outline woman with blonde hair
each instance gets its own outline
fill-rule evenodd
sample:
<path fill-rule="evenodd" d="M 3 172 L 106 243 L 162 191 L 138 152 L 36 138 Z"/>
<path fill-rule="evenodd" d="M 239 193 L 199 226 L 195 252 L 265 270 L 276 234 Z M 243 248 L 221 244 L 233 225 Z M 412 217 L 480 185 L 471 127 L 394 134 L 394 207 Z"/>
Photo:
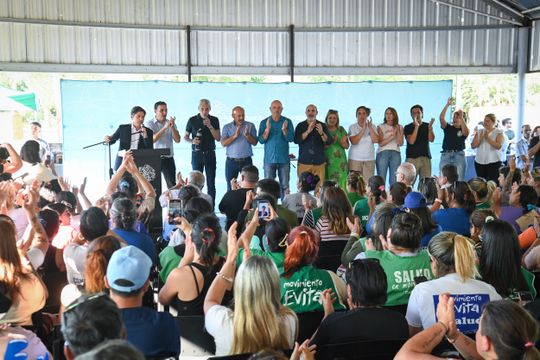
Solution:
<path fill-rule="evenodd" d="M 225 263 L 213 281 L 204 301 L 205 325 L 208 332 L 214 337 L 216 344 L 216 355 L 238 354 L 256 352 L 265 348 L 278 350 L 293 349 L 298 327 L 298 321 L 296 315 L 280 302 L 280 287 L 278 270 L 274 263 L 268 258 L 257 256 L 249 257 L 247 252 L 235 278 L 236 259 L 238 252 L 238 242 L 236 236 L 237 223 L 234 223 L 229 230 L 228 247 L 228 254 Z M 230 308 L 220 305 L 226 291 L 232 287 L 234 280 L 234 311 Z"/>
<path fill-rule="evenodd" d="M 480 130 L 475 130 L 474 137 L 470 146 L 474 149 L 477 149 L 475 160 L 475 169 L 477 175 L 489 181 L 490 180 L 497 182 L 499 169 L 501 166 L 501 160 L 503 153 L 503 144 L 505 141 L 505 136 L 503 131 L 497 128 L 497 120 L 495 114 L 486 114 L 483 124 L 484 128 Z"/>
<path fill-rule="evenodd" d="M 461 306 L 462 309 L 469 309 L 460 321 L 458 328 L 465 333 L 473 333 L 477 330 L 481 306 L 488 302 L 501 299 L 501 297 L 492 286 L 482 281 L 474 279 L 479 275 L 476 268 L 476 255 L 474 245 L 470 239 L 452 232 L 441 232 L 433 237 L 428 246 L 428 251 L 431 263 L 431 269 L 436 279 L 420 283 L 414 287 L 409 300 L 406 317 L 409 324 L 411 335 L 429 327 L 436 323 L 436 300 L 439 294 L 450 292 L 456 299 L 456 306 Z"/>

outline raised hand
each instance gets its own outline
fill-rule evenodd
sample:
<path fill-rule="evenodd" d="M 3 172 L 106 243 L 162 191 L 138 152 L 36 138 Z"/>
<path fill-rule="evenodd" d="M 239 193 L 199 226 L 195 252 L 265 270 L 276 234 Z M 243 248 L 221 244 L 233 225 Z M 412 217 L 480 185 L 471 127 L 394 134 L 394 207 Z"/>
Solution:
<path fill-rule="evenodd" d="M 445 105 L 450 106 L 454 103 L 454 99 L 451 97 L 449 97 L 447 101 L 447 104 Z"/>
<path fill-rule="evenodd" d="M 361 226 L 360 220 L 358 216 L 354 216 L 354 222 L 352 221 L 347 217 L 346 220 L 347 225 L 351 233 L 361 234 L 362 231 Z"/>
<path fill-rule="evenodd" d="M 143 138 L 145 138 L 146 139 L 148 135 L 147 132 L 147 130 L 145 126 L 141 126 L 141 130 L 140 130 L 143 136 Z"/>
<path fill-rule="evenodd" d="M 428 127 L 429 125 L 429 129 L 432 129 L 433 125 L 435 121 L 435 118 L 432 117 L 430 121 Z"/>
<path fill-rule="evenodd" d="M 308 133 L 310 133 L 314 130 L 316 125 L 318 124 L 314 121 L 314 122 L 309 123 L 308 128 Z"/>
<path fill-rule="evenodd" d="M 323 128 L 321 124 L 317 123 L 315 127 L 317 131 L 319 134 L 320 135 L 322 136 L 323 134 Z"/>
<path fill-rule="evenodd" d="M 287 133 L 288 129 L 288 121 L 284 121 L 282 127 L 282 131 L 285 135 Z"/>

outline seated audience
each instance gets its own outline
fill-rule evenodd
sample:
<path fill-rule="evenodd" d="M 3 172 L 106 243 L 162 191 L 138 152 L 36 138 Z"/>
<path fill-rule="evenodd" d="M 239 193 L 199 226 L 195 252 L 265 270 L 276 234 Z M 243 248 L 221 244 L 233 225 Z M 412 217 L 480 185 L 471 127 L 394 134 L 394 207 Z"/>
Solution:
<path fill-rule="evenodd" d="M 295 212 L 300 223 L 305 214 L 306 207 L 311 208 L 315 207 L 317 202 L 316 198 L 310 194 L 315 188 L 320 179 L 315 175 L 309 172 L 303 172 L 298 179 L 297 184 L 298 192 L 296 193 L 286 195 L 283 200 L 283 206 L 290 210 Z"/>
<path fill-rule="evenodd" d="M 428 250 L 431 263 L 431 269 L 436 279 L 417 284 L 412 291 L 408 304 L 406 317 L 410 327 L 411 335 L 423 329 L 427 329 L 437 321 L 435 311 L 440 294 L 447 292 L 453 296 L 460 311 L 457 325 L 461 332 L 468 333 L 474 333 L 478 327 L 477 322 L 479 318 L 482 305 L 490 301 L 502 299 L 491 285 L 476 279 L 477 273 L 475 262 L 476 256 L 474 246 L 469 239 L 458 234 L 449 232 L 442 232 L 435 236 L 428 245 Z"/>
<path fill-rule="evenodd" d="M 322 203 L 324 200 L 326 189 L 337 186 L 335 182 L 330 180 L 325 180 L 320 187 L 320 191 L 318 195 L 316 194 L 318 199 L 317 203 L 317 207 L 310 208 L 306 208 L 304 217 L 301 224 L 309 227 L 314 228 L 322 213 Z"/>
<path fill-rule="evenodd" d="M 281 195 L 281 187 L 278 181 L 271 179 L 262 179 L 257 182 L 256 187 L 256 195 L 258 196 L 264 193 L 268 194 L 272 196 L 276 199 L 276 207 L 274 207 L 278 216 L 286 220 L 290 227 L 298 226 L 298 220 L 297 216 L 295 212 L 288 209 L 282 205 L 278 203 Z"/>
<path fill-rule="evenodd" d="M 21 244 L 17 247 L 15 225 L 9 216 L 0 215 L 0 232 L 1 236 L 0 247 L 0 262 L 2 270 L 0 274 L 0 292 L 7 297 L 11 303 L 10 307 L 0 320 L 0 324 L 8 324 L 26 326 L 32 326 L 32 314 L 43 308 L 47 297 L 47 290 L 32 264 L 42 263 L 49 244 L 47 235 L 39 221 L 36 212 L 38 195 L 36 189 L 29 189 L 24 205 L 31 228 L 28 238 L 23 239 Z M 30 249 L 34 251 L 33 262 L 30 258 Z"/>
<path fill-rule="evenodd" d="M 496 220 L 497 216 L 493 210 L 487 209 L 478 208 L 474 210 L 470 217 L 470 230 L 471 238 L 476 245 L 477 248 L 479 248 L 481 242 L 481 238 L 485 224 L 489 221 Z"/>
<path fill-rule="evenodd" d="M 159 259 L 161 267 L 160 272 L 160 276 L 163 282 L 165 282 L 171 271 L 178 267 L 185 252 L 185 238 L 186 236 L 182 227 L 183 221 L 178 224 L 175 224 L 173 239 L 178 239 L 175 241 L 170 241 L 168 246 L 167 246 L 159 253 Z M 192 224 L 198 216 L 203 214 L 212 213 L 213 211 L 210 203 L 203 198 L 198 196 L 193 197 L 185 204 L 183 218 L 186 220 L 187 224 Z M 173 219 L 174 224 L 179 221 Z M 178 243 L 175 245 L 172 243 Z"/>
<path fill-rule="evenodd" d="M 502 220 L 489 220 L 484 226 L 482 239 L 480 245 L 481 246 L 478 269 L 482 280 L 492 285 L 501 296 L 519 301 L 519 292 L 530 291 L 534 299 L 536 296 L 536 291 L 534 287 L 534 275 L 521 267 L 521 251 L 519 245 L 518 237 L 516 232 L 509 223 Z"/>
<path fill-rule="evenodd" d="M 378 235 L 386 236 L 391 226 L 393 217 L 400 212 L 399 208 L 393 204 L 384 202 L 377 206 L 373 218 L 372 233 L 366 238 L 360 238 L 361 232 L 360 224 L 357 225 L 356 218 L 354 225 L 349 227 L 351 232 L 350 237 L 342 253 L 341 260 L 344 266 L 348 265 L 357 255 L 365 250 L 365 243 L 368 237 L 369 238 L 377 250 L 383 250 L 382 244 Z M 353 225 L 349 221 L 347 225 Z"/>
<path fill-rule="evenodd" d="M 433 218 L 436 223 L 441 226 L 442 230 L 455 232 L 464 236 L 470 236 L 470 230 L 469 221 L 470 215 L 475 208 L 475 201 L 474 196 L 466 182 L 461 181 L 457 181 L 447 188 L 448 197 L 447 199 L 449 208 L 443 209 L 439 209 L 433 213 Z"/>
<path fill-rule="evenodd" d="M 329 291 L 323 292 L 322 300 L 328 313 L 325 317 L 311 342 L 319 347 L 327 344 L 331 344 L 363 340 L 407 339 L 409 335 L 407 323 L 403 315 L 397 312 L 382 308 L 387 299 L 387 280 L 383 269 L 379 263 L 372 259 L 354 260 L 347 270 L 347 301 L 350 311 L 334 312 L 331 304 L 332 299 Z"/>
<path fill-rule="evenodd" d="M 433 221 L 432 214 L 430 210 L 427 205 L 427 202 L 424 196 L 419 192 L 411 192 L 405 197 L 404 204 L 404 208 L 411 212 L 415 214 L 419 217 L 421 221 L 422 231 L 423 235 L 421 239 L 421 247 L 427 247 L 428 244 L 432 237 L 442 231 L 441 227 Z"/>
<path fill-rule="evenodd" d="M 65 341 L 64 346 L 64 352 L 66 359 L 71 360 L 80 355 L 88 352 L 105 341 L 115 339 L 122 339 L 125 335 L 125 328 L 120 311 L 115 303 L 104 293 L 98 293 L 99 294 L 84 295 L 80 297 L 68 306 L 63 312 L 61 330 Z"/>
<path fill-rule="evenodd" d="M 411 190 L 411 188 L 407 187 L 404 183 L 400 182 L 395 182 L 395 183 L 391 185 L 388 195 L 388 197 L 387 201 L 393 203 L 398 206 L 403 206 L 405 198 L 407 195 Z"/>
<path fill-rule="evenodd" d="M 345 284 L 334 272 L 315 268 L 313 264 L 317 256 L 319 248 L 319 239 L 317 233 L 312 229 L 305 226 L 299 226 L 291 230 L 287 240 L 287 247 L 285 252 L 284 267 L 284 271 L 281 277 L 281 302 L 297 313 L 301 313 L 311 311 L 323 311 L 322 305 L 318 300 L 323 290 L 330 289 L 337 295 L 337 300 L 333 305 L 336 310 L 342 310 L 345 308 L 346 292 Z"/>
<path fill-rule="evenodd" d="M 538 197 L 533 187 L 528 185 L 516 185 L 511 186 L 513 187 L 509 196 L 509 201 L 508 206 L 502 206 L 501 199 L 501 192 L 498 188 L 493 195 L 493 203 L 492 207 L 500 219 L 510 223 L 516 231 L 521 232 L 520 228 L 516 221 L 520 217 L 530 211 L 535 209 L 538 201 Z"/>
<path fill-rule="evenodd" d="M 416 169 L 413 163 L 405 162 L 401 163 L 397 169 L 395 176 L 396 176 L 396 181 L 404 183 L 407 187 L 412 188 L 416 179 L 416 174 L 417 176 Z"/>
<path fill-rule="evenodd" d="M 468 184 L 475 198 L 475 209 L 487 209 L 491 207 L 491 197 L 492 193 L 490 190 L 489 182 L 484 179 L 479 177 L 476 177 L 469 180 Z M 491 184 L 495 185 L 494 183 Z"/>
<path fill-rule="evenodd" d="M 400 213 L 393 217 L 391 228 L 388 232 L 386 238 L 383 234 L 379 234 L 384 250 L 377 250 L 370 239 L 366 240 L 366 251 L 359 254 L 356 258 L 367 258 L 378 259 L 386 274 L 388 283 L 387 290 L 388 299 L 385 306 L 403 306 L 407 304 L 412 289 L 413 289 L 415 277 L 424 276 L 428 279 L 432 278 L 429 256 L 426 250 L 420 249 L 420 240 L 422 236 L 422 230 L 420 219 L 417 215 L 410 213 Z"/>
<path fill-rule="evenodd" d="M 287 246 L 287 240 L 290 228 L 287 222 L 283 218 L 276 217 L 268 221 L 264 227 L 264 234 L 261 247 L 258 237 L 252 235 L 256 230 L 255 228 L 259 226 L 259 221 L 258 217 L 253 217 L 242 237 L 244 241 L 243 246 L 239 251 L 237 262 L 237 266 L 240 266 L 243 260 L 245 249 L 249 249 L 250 255 L 267 257 L 272 260 L 278 269 L 279 274 L 283 273 L 283 267 L 285 254 L 285 250 Z"/>
<path fill-rule="evenodd" d="M 86 257 L 88 252 L 88 247 L 94 239 L 109 234 L 113 234 L 109 230 L 108 220 L 103 210 L 97 207 L 90 207 L 81 214 L 81 218 L 79 226 L 80 233 L 75 242 L 66 246 L 63 253 L 64 262 L 66 266 L 67 274 L 67 279 L 69 283 L 82 287 L 84 283 L 84 277 Z"/>
<path fill-rule="evenodd" d="M 206 294 L 213 280 L 224 264 L 225 259 L 218 255 L 219 245 L 221 237 L 221 229 L 218 218 L 211 214 L 203 214 L 196 219 L 187 240 L 185 253 L 178 267 L 171 272 L 159 293 L 159 302 L 165 305 L 170 305 L 177 310 L 180 316 L 191 315 L 204 315 L 203 305 Z"/>
<path fill-rule="evenodd" d="M 540 359 L 540 354 L 535 345 L 539 333 L 537 321 L 518 304 L 508 301 L 494 301 L 487 304 L 483 309 L 475 339 L 476 341 L 462 334 L 456 325 L 455 303 L 453 298 L 448 294 L 439 295 L 438 305 L 436 310 L 438 321 L 428 328 L 417 334 L 406 342 L 395 358 L 395 360 L 416 359 L 440 359 L 430 354 L 437 345 L 446 337 L 465 359 Z"/>
<path fill-rule="evenodd" d="M 425 197 L 427 204 L 430 208 L 435 203 L 437 196 L 437 184 L 435 178 L 430 177 L 420 179 L 418 186 L 418 191 Z"/>
<path fill-rule="evenodd" d="M 338 187 L 330 187 L 325 190 L 324 200 L 322 203 L 322 214 L 316 224 L 315 229 L 319 234 L 320 240 L 321 242 L 328 241 L 348 241 L 350 233 L 346 221 L 347 219 L 352 220 L 352 207 L 348 200 L 344 191 Z"/>
<path fill-rule="evenodd" d="M 121 312 L 128 341 L 138 348 L 146 357 L 157 357 L 178 356 L 180 352 L 180 335 L 177 323 L 170 313 L 158 312 L 153 309 L 142 306 L 144 294 L 150 285 L 149 279 L 152 261 L 143 251 L 136 247 L 129 245 L 113 253 L 108 263 L 106 275 L 106 283 L 110 291 L 111 298 L 117 305 Z"/>
<path fill-rule="evenodd" d="M 229 232 L 227 259 L 223 267 L 212 283 L 204 302 L 205 326 L 208 332 L 214 337 L 216 345 L 216 355 L 220 356 L 256 352 L 264 348 L 278 350 L 293 349 L 298 327 L 298 321 L 296 315 L 287 307 L 282 305 L 279 298 L 279 275 L 276 267 L 269 258 L 254 256 L 244 260 L 235 277 L 236 259 L 238 252 L 238 244 L 236 236 L 236 224 L 233 224 Z M 221 305 L 225 292 L 233 286 L 234 280 L 234 310 Z"/>
<path fill-rule="evenodd" d="M 377 206 L 382 203 L 386 202 L 387 196 L 384 180 L 381 176 L 376 175 L 368 178 L 368 184 L 366 188 L 366 192 L 368 197 L 369 214 L 367 223 L 365 225 L 365 229 L 368 235 L 372 233 L 372 225 L 374 220 L 373 215 Z"/>
<path fill-rule="evenodd" d="M 234 188 L 226 192 L 219 204 L 219 209 L 221 213 L 225 214 L 227 219 L 225 228 L 226 232 L 232 224 L 237 220 L 238 214 L 241 211 L 246 200 L 246 193 L 251 190 L 254 190 L 256 184 L 259 179 L 259 172 L 256 166 L 251 165 L 247 165 L 242 168 L 240 178 L 239 188 L 235 189 Z"/>
<path fill-rule="evenodd" d="M 350 204 L 354 206 L 359 200 L 363 199 L 367 200 L 366 195 L 366 189 L 365 182 L 361 174 L 361 173 L 354 171 L 350 171 L 347 177 L 346 189 L 347 197 L 349 200 Z"/>
<path fill-rule="evenodd" d="M 116 339 L 112 340 L 107 340 L 103 342 L 90 351 L 81 355 L 77 356 L 75 360 L 145 360 L 144 355 L 140 351 L 127 341 L 122 339 Z"/>
<path fill-rule="evenodd" d="M 113 203 L 110 210 L 111 218 L 113 225 L 113 229 L 114 233 L 124 240 L 128 245 L 132 245 L 137 247 L 146 253 L 151 260 L 156 264 L 156 249 L 153 240 L 148 235 L 135 231 L 133 228 L 136 218 L 136 209 L 134 203 L 130 200 L 126 198 L 118 198 Z"/>

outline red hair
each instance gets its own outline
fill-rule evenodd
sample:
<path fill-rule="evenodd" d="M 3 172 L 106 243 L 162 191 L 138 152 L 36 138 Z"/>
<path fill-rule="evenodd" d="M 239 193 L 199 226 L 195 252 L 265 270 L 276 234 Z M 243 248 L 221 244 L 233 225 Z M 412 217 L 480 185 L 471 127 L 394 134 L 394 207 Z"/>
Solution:
<path fill-rule="evenodd" d="M 311 228 L 301 225 L 292 229 L 288 237 L 288 245 L 285 252 L 284 267 L 284 277 L 288 278 L 297 270 L 302 266 L 312 264 L 317 256 L 319 248 L 319 235 Z"/>

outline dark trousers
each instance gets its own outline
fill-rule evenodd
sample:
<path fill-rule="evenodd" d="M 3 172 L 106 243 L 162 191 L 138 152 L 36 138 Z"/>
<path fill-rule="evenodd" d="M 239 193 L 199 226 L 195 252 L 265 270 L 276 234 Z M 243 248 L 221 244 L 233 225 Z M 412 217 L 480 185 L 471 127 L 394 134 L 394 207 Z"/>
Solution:
<path fill-rule="evenodd" d="M 226 162 L 225 169 L 225 173 L 227 184 L 227 191 L 231 191 L 231 186 L 230 182 L 232 178 L 237 178 L 239 173 L 240 173 L 242 168 L 246 165 L 252 165 L 252 158 L 248 157 L 240 159 L 236 159 L 227 157 Z"/>
<path fill-rule="evenodd" d="M 170 157 L 162 157 L 161 160 L 161 171 L 165 179 L 167 186 L 167 188 L 172 188 L 176 183 L 176 169 L 175 165 L 174 158 Z"/>
<path fill-rule="evenodd" d="M 475 170 L 478 177 L 481 177 L 488 181 L 491 180 L 498 184 L 498 180 L 499 170 L 501 166 L 501 161 L 496 162 L 487 164 L 480 164 L 475 161 Z"/>
<path fill-rule="evenodd" d="M 213 204 L 215 204 L 216 189 L 215 187 L 216 165 L 216 158 L 214 149 L 209 151 L 192 151 L 192 169 L 200 171 L 205 173 L 207 185 L 207 193 L 211 196 L 213 200 Z"/>

